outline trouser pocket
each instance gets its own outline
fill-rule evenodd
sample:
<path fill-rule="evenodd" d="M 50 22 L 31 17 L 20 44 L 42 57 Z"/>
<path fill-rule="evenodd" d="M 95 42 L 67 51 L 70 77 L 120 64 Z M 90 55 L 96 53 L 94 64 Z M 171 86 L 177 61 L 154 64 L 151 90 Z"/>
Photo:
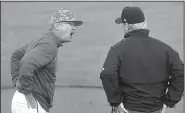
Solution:
<path fill-rule="evenodd" d="M 12 109 L 12 113 L 47 113 L 41 106 L 37 100 L 37 105 L 36 109 L 28 108 L 28 105 L 24 94 L 19 92 L 20 91 L 16 91 L 13 96 L 12 100 L 12 104 L 11 109 Z"/>

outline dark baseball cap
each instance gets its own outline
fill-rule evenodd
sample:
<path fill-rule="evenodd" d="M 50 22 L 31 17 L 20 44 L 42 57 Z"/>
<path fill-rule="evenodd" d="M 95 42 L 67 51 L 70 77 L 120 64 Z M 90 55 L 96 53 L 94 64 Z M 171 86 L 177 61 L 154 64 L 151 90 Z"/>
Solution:
<path fill-rule="evenodd" d="M 121 17 L 118 17 L 115 21 L 115 23 L 119 24 L 124 23 L 133 24 L 140 23 L 145 21 L 145 17 L 143 11 L 142 12 L 141 8 L 138 7 L 128 6 L 124 8 L 123 8 L 122 12 Z"/>

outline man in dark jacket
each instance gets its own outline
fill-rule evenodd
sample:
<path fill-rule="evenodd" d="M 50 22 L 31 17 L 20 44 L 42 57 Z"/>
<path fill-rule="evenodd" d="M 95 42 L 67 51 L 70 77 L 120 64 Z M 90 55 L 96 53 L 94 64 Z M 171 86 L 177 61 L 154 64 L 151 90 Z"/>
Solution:
<path fill-rule="evenodd" d="M 55 77 L 56 69 L 56 57 L 58 52 L 58 48 L 64 43 L 72 41 L 72 36 L 77 26 L 81 26 L 84 22 L 75 20 L 74 16 L 71 11 L 67 10 L 57 10 L 53 15 L 51 19 L 51 23 L 48 32 L 44 34 L 41 38 L 15 50 L 12 54 L 11 61 L 11 73 L 13 84 L 18 88 L 14 95 L 12 101 L 12 113 L 44 113 L 49 112 L 49 110 L 52 106 L 53 99 L 55 86 L 56 76 Z"/>
<path fill-rule="evenodd" d="M 114 21 L 118 24 L 122 23 L 124 28 L 125 34 L 124 39 L 119 42 L 111 47 L 109 51 L 101 72 L 100 77 L 102 81 L 103 86 L 108 99 L 108 101 L 113 108 L 113 111 L 121 113 L 127 112 L 132 113 L 159 113 L 164 112 L 167 107 L 173 108 L 181 99 L 184 89 L 184 65 L 182 61 L 179 56 L 178 52 L 168 45 L 161 41 L 156 39 L 149 36 L 149 31 L 150 30 L 146 29 L 147 24 L 144 15 L 143 11 L 138 7 L 131 7 L 129 6 L 124 8 L 122 12 L 121 16 Z"/>

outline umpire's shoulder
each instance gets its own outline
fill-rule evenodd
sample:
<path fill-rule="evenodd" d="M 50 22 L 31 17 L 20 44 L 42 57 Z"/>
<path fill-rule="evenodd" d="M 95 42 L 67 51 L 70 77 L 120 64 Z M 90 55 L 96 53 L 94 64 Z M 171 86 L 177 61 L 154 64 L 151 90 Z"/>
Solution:
<path fill-rule="evenodd" d="M 122 39 L 122 40 L 113 45 L 112 48 L 118 48 L 124 45 L 125 41 L 125 39 Z"/>
<path fill-rule="evenodd" d="M 174 51 L 174 49 L 168 44 L 156 38 L 150 37 L 151 39 L 157 43 L 158 43 L 158 44 L 161 48 L 162 50 L 162 48 L 167 50 L 171 50 Z"/>

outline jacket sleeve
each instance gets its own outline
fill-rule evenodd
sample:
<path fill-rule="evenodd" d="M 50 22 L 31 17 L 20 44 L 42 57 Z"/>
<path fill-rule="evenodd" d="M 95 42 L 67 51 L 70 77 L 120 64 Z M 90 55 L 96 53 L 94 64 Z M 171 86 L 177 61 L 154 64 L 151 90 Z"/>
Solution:
<path fill-rule="evenodd" d="M 105 92 L 107 96 L 108 102 L 109 102 L 111 106 L 117 106 L 122 102 L 122 98 L 120 97 L 122 97 L 119 89 L 119 79 L 118 81 L 119 77 L 118 73 L 120 62 L 120 60 L 116 53 L 115 49 L 112 46 L 108 53 L 107 57 L 104 63 L 102 70 L 100 74 L 100 79 L 102 80 L 102 84 Z"/>
<path fill-rule="evenodd" d="M 11 68 L 10 66 L 11 70 L 11 74 L 12 80 L 14 87 L 16 86 L 16 82 L 18 79 L 20 66 L 20 62 L 25 53 L 25 47 L 27 46 L 23 46 L 13 51 L 12 54 L 10 64 Z"/>
<path fill-rule="evenodd" d="M 39 69 L 40 67 L 44 66 L 53 60 L 56 55 L 57 51 L 57 49 L 54 45 L 45 43 L 47 44 L 38 45 L 32 50 L 25 55 L 22 59 L 20 63 L 19 79 L 20 87 L 17 89 L 22 93 L 26 95 L 32 92 L 32 85 L 33 81 L 34 71 Z"/>
<path fill-rule="evenodd" d="M 171 108 L 175 106 L 175 104 L 177 104 L 181 99 L 184 89 L 184 65 L 177 52 L 173 50 L 173 52 L 170 52 L 168 56 L 170 68 L 169 72 L 170 76 L 169 79 L 168 90 L 166 94 L 163 99 L 164 99 L 164 104 L 165 104 L 169 107 Z"/>

